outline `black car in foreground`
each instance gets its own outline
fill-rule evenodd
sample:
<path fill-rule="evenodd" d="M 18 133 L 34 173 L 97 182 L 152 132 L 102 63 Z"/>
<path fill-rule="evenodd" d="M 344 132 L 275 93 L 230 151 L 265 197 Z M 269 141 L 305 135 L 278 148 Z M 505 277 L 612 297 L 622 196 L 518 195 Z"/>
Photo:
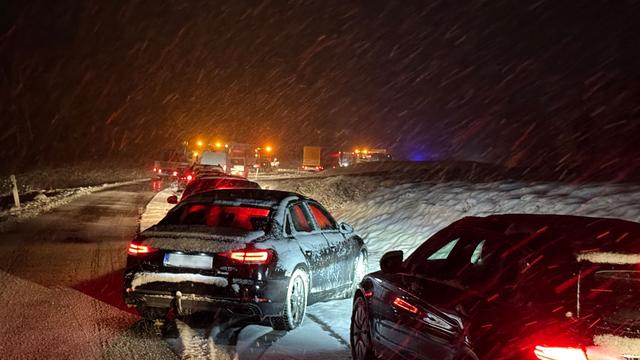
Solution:
<path fill-rule="evenodd" d="M 142 317 L 149 319 L 162 319 L 171 307 L 179 315 L 202 311 L 226 310 L 234 314 L 246 315 L 260 323 L 268 323 L 276 330 L 290 330 L 300 325 L 304 317 L 307 303 L 339 296 L 351 297 L 366 269 L 367 252 L 362 240 L 347 223 L 338 224 L 318 202 L 295 193 L 254 189 L 228 189 L 196 194 L 187 198 L 171 210 L 161 222 L 138 235 L 129 246 L 127 263 L 124 279 L 124 298 L 126 303 L 137 308 Z"/>
<path fill-rule="evenodd" d="M 609 360 L 640 359 L 640 224 L 623 220 L 556 215 L 516 215 L 464 218 L 441 230 L 417 249 L 405 261 L 401 251 L 393 251 L 384 255 L 380 261 L 381 271 L 366 275 L 355 294 L 351 328 L 352 357 L 357 360 L 377 357 L 402 359 L 467 360 L 474 359 Z"/>

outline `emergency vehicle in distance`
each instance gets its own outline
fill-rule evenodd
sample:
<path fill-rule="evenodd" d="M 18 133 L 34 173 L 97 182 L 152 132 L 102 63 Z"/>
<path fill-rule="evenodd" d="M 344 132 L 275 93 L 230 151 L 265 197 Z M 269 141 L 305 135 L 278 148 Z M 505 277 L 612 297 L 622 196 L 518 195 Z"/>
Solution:
<path fill-rule="evenodd" d="M 338 163 L 339 167 L 346 167 L 351 166 L 355 164 L 372 162 L 391 161 L 393 157 L 384 149 L 379 148 L 377 149 L 356 149 L 352 152 L 339 152 L 339 158 Z"/>

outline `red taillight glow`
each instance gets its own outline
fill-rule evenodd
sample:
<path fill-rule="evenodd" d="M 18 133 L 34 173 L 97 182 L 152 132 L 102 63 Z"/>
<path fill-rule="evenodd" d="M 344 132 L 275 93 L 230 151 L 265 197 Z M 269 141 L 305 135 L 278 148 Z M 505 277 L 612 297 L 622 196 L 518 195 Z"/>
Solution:
<path fill-rule="evenodd" d="M 157 168 L 153 168 L 153 172 L 157 172 L 159 170 Z"/>
<path fill-rule="evenodd" d="M 266 264 L 270 262 L 272 257 L 272 250 L 237 250 L 229 253 L 223 254 L 227 257 L 234 261 L 246 264 Z"/>
<path fill-rule="evenodd" d="M 393 304 L 397 307 L 407 311 L 415 314 L 418 312 L 418 308 L 404 300 L 398 297 L 394 299 Z"/>
<path fill-rule="evenodd" d="M 581 349 L 577 348 L 561 347 L 548 347 L 539 345 L 535 347 L 534 353 L 537 359 L 544 360 L 587 360 L 585 352 Z"/>
<path fill-rule="evenodd" d="M 173 171 L 172 175 L 175 176 L 179 175 L 178 174 L 178 172 L 177 171 Z"/>
<path fill-rule="evenodd" d="M 193 178 L 193 176 L 191 175 L 187 175 L 186 178 L 188 182 L 192 180 Z"/>
<path fill-rule="evenodd" d="M 162 173 L 162 169 L 158 169 L 158 173 Z"/>
<path fill-rule="evenodd" d="M 151 253 L 156 251 L 157 249 L 153 248 L 149 246 L 131 243 L 130 243 L 127 251 L 129 255 L 135 255 L 146 254 Z"/>

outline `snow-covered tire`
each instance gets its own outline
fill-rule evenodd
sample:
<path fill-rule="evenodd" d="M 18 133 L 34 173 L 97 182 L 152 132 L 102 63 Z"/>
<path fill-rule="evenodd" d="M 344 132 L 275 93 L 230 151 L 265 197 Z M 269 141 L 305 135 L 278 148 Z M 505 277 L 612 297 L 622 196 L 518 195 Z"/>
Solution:
<path fill-rule="evenodd" d="M 139 314 L 143 319 L 151 321 L 165 320 L 167 312 L 167 309 L 151 307 L 148 307 L 144 305 L 136 305 L 136 309 Z"/>
<path fill-rule="evenodd" d="M 292 274 L 288 286 L 287 293 L 283 310 L 282 315 L 271 318 L 271 325 L 274 330 L 278 330 L 287 331 L 292 330 L 302 324 L 306 312 L 309 284 L 309 278 L 306 272 L 302 268 L 297 268 Z"/>
<path fill-rule="evenodd" d="M 355 260 L 354 265 L 353 276 L 351 285 L 344 295 L 344 299 L 352 298 L 357 290 L 360 283 L 366 274 L 367 264 L 368 259 L 365 251 L 363 249 Z"/>
<path fill-rule="evenodd" d="M 367 304 L 365 299 L 361 294 L 354 299 L 351 321 L 350 332 L 350 340 L 352 356 L 352 359 L 357 360 L 371 360 L 376 358 L 371 337 L 371 327 L 369 319 L 369 314 Z"/>

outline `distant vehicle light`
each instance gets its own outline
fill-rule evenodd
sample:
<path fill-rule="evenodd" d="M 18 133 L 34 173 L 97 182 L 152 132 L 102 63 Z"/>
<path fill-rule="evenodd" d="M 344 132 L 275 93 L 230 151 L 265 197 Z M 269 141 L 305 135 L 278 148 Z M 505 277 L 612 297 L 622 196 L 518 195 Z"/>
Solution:
<path fill-rule="evenodd" d="M 396 297 L 393 302 L 393 305 L 397 307 L 407 311 L 414 314 L 417 314 L 418 310 L 418 308 L 403 299 L 399 297 Z"/>
<path fill-rule="evenodd" d="M 222 146 L 223 145 L 219 142 L 216 142 L 215 144 L 216 148 L 221 148 Z"/>
<path fill-rule="evenodd" d="M 587 360 L 587 357 L 583 349 L 578 348 L 560 347 L 548 347 L 539 345 L 535 347 L 534 353 L 537 359 L 544 360 Z"/>
<path fill-rule="evenodd" d="M 358 150 L 357 148 L 354 152 L 356 153 L 354 154 L 359 154 L 360 152 L 359 148 Z"/>
<path fill-rule="evenodd" d="M 162 169 L 158 169 L 158 173 L 162 173 Z"/>
<path fill-rule="evenodd" d="M 177 171 L 173 171 L 172 175 L 173 173 L 173 176 L 177 176 L 178 174 L 178 172 Z"/>
<path fill-rule="evenodd" d="M 158 250 L 149 246 L 136 244 L 134 243 L 130 243 L 127 251 L 129 255 L 134 255 L 134 256 L 142 254 L 148 254 L 156 251 Z"/>
<path fill-rule="evenodd" d="M 189 174 L 189 175 L 186 176 L 186 178 L 188 182 L 192 180 L 193 178 L 193 176 Z"/>
<path fill-rule="evenodd" d="M 153 170 L 153 172 L 157 172 L 158 170 L 158 169 L 154 167 Z"/>

